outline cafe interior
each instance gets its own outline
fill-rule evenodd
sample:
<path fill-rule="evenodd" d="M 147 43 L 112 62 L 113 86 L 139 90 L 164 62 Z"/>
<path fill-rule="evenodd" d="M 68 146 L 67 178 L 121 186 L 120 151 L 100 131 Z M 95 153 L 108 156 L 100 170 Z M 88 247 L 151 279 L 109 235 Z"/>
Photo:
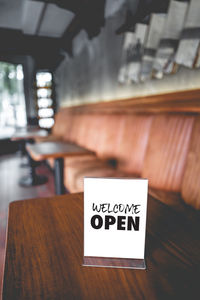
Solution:
<path fill-rule="evenodd" d="M 200 122 L 200 0 L 0 0 L 0 299 L 5 300 L 103 299 L 149 299 L 200 299 Z M 146 269 L 129 268 L 129 258 L 120 264 L 114 257 L 102 262 L 100 256 L 92 266 L 83 266 L 84 202 L 84 178 L 110 178 L 118 180 L 148 179 L 148 192 L 145 249 Z"/>

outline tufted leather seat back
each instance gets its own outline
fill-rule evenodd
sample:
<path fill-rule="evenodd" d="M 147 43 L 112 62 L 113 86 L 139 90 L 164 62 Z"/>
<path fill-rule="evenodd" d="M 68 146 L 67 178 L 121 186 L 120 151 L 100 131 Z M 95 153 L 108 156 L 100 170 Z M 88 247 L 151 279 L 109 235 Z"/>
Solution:
<path fill-rule="evenodd" d="M 200 209 L 200 117 L 198 116 L 195 120 L 189 151 L 184 174 L 181 191 L 182 197 L 187 204 L 192 205 L 195 209 Z"/>
<path fill-rule="evenodd" d="M 77 143 L 81 145 L 82 146 L 94 151 L 96 149 L 91 149 L 91 147 L 89 147 L 89 143 L 94 139 L 98 132 L 97 130 L 95 133 L 93 129 L 94 125 L 95 118 L 93 115 L 87 114 L 85 114 L 80 116 L 80 123 L 79 128 L 80 126 L 79 134 L 77 137 Z"/>
<path fill-rule="evenodd" d="M 124 119 L 124 115 L 120 114 L 114 114 L 112 115 L 106 115 L 102 116 L 102 120 L 101 125 L 96 133 L 97 135 L 97 140 L 96 147 L 97 147 L 96 151 L 98 156 L 102 158 L 116 158 L 117 149 L 118 149 L 120 142 L 121 136 L 121 132 L 123 125 Z"/>
<path fill-rule="evenodd" d="M 149 140 L 146 153 L 142 175 L 142 177 L 149 179 L 149 185 L 154 188 L 172 191 L 180 192 L 187 155 L 194 121 L 194 117 L 190 116 L 175 114 L 162 114 L 155 116 L 155 117 L 152 123 Z"/>
<path fill-rule="evenodd" d="M 134 115 L 124 115 L 123 118 L 124 118 L 123 123 L 123 127 L 121 131 L 120 141 L 118 145 L 118 149 L 116 151 L 116 155 L 118 159 L 118 166 L 119 170 L 129 173 L 136 174 L 141 174 L 143 166 L 144 158 L 146 151 L 151 125 L 153 119 L 153 115 Z"/>
<path fill-rule="evenodd" d="M 55 116 L 55 121 L 54 125 L 52 129 L 52 135 L 56 136 L 58 138 L 63 139 L 66 133 L 70 131 L 70 121 L 72 118 L 72 117 L 65 109 L 61 109 Z"/>
<path fill-rule="evenodd" d="M 104 115 L 98 114 L 90 114 L 92 115 L 88 115 L 87 118 L 85 130 L 84 134 L 82 134 L 81 140 L 82 144 L 88 148 L 89 149 L 96 152 L 98 150 L 102 135 L 102 125 L 104 121 Z"/>

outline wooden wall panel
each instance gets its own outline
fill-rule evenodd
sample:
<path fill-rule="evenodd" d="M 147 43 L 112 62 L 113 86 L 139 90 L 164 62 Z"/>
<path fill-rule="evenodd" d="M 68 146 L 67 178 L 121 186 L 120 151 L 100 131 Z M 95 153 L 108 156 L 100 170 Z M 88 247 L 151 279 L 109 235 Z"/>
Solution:
<path fill-rule="evenodd" d="M 194 90 L 180 91 L 176 92 L 157 95 L 153 95 L 144 97 L 132 98 L 112 101 L 106 102 L 100 102 L 93 104 L 87 104 L 78 106 L 66 107 L 61 109 L 64 110 L 69 111 L 72 113 L 106 113 L 110 114 L 115 113 L 149 113 L 172 112 L 200 113 L 200 89 Z"/>

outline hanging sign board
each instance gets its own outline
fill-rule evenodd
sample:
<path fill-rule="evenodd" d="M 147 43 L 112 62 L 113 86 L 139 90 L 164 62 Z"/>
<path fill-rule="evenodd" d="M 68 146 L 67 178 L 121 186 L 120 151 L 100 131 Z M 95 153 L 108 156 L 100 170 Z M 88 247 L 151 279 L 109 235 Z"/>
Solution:
<path fill-rule="evenodd" d="M 146 220 L 148 185 L 148 179 L 106 178 L 85 178 L 84 181 L 84 265 L 132 268 L 137 268 L 146 269 L 144 260 L 145 248 Z"/>

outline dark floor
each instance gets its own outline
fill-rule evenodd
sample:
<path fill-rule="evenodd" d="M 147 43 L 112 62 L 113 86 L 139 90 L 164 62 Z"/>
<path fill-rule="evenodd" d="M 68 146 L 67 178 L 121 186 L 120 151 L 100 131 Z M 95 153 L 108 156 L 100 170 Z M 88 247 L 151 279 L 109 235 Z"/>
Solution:
<path fill-rule="evenodd" d="M 0 156 L 0 299 L 1 297 L 1 290 L 3 275 L 3 269 L 5 254 L 5 247 L 6 231 L 7 221 L 8 207 L 10 202 L 17 200 L 28 199 L 33 198 L 44 197 L 48 197 L 54 195 L 54 186 L 53 175 L 52 171 L 48 168 L 46 164 L 44 163 L 37 167 L 37 174 L 44 174 L 48 177 L 48 181 L 46 184 L 35 187 L 24 188 L 19 186 L 18 182 L 21 177 L 28 175 L 28 167 L 22 168 L 19 164 L 27 158 L 22 158 L 17 154 L 12 155 Z"/>

